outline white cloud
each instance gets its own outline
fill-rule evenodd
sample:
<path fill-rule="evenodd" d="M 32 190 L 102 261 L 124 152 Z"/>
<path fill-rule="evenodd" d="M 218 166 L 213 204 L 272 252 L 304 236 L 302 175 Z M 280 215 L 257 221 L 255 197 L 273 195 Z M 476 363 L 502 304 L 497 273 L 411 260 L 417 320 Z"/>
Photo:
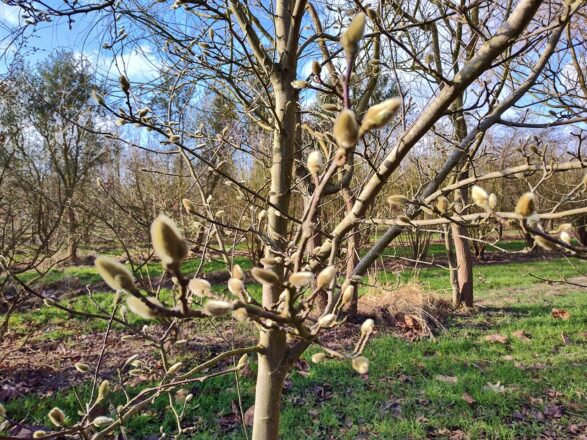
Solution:
<path fill-rule="evenodd" d="M 19 25 L 19 8 L 14 6 L 9 6 L 4 3 L 0 2 L 0 22 L 3 22 L 9 25 L 14 26 Z"/>

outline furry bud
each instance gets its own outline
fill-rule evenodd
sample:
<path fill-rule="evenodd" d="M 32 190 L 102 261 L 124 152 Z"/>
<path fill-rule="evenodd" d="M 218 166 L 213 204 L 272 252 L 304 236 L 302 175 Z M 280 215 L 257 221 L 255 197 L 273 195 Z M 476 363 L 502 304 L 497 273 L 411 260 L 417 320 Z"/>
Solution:
<path fill-rule="evenodd" d="M 303 287 L 309 284 L 313 281 L 314 277 L 312 272 L 307 271 L 305 272 L 296 272 L 290 275 L 289 280 L 288 280 L 290 284 L 297 288 Z"/>
<path fill-rule="evenodd" d="M 365 133 L 373 129 L 380 129 L 389 123 L 400 107 L 402 102 L 401 98 L 395 96 L 369 108 L 364 117 L 360 129 L 361 134 Z"/>
<path fill-rule="evenodd" d="M 182 198 L 182 203 L 187 213 L 190 214 L 194 215 L 197 214 L 197 209 L 194 203 L 190 200 L 186 198 L 184 198 L 183 200 Z"/>
<path fill-rule="evenodd" d="M 342 295 L 342 299 L 341 301 L 343 305 L 349 304 L 354 295 L 355 287 L 352 285 L 348 285 L 343 291 Z"/>
<path fill-rule="evenodd" d="M 123 92 L 127 94 L 130 89 L 130 84 L 126 76 L 124 75 L 120 75 L 119 80 L 120 85 Z"/>
<path fill-rule="evenodd" d="M 539 235 L 534 235 L 533 237 L 535 244 L 542 248 L 546 250 L 552 250 L 556 249 L 556 245 L 552 242 Z"/>
<path fill-rule="evenodd" d="M 61 427 L 65 425 L 65 415 L 61 409 L 57 407 L 55 407 L 49 411 L 48 416 L 49 420 L 56 426 Z"/>
<path fill-rule="evenodd" d="M 488 203 L 489 195 L 483 188 L 477 185 L 474 185 L 471 190 L 471 194 L 473 201 L 477 206 L 482 208 L 486 208 Z"/>
<path fill-rule="evenodd" d="M 440 198 L 439 196 L 437 203 L 436 202 L 436 207 L 440 213 L 445 213 L 448 211 L 449 207 L 449 202 L 447 198 L 443 196 L 442 196 Z"/>
<path fill-rule="evenodd" d="M 231 272 L 232 277 L 235 278 L 240 279 L 238 280 L 244 281 L 245 277 L 245 273 L 240 266 L 241 265 L 235 264 L 232 269 Z"/>
<path fill-rule="evenodd" d="M 523 217 L 528 217 L 535 213 L 536 209 L 536 199 L 534 193 L 530 192 L 527 192 L 520 197 L 516 205 L 515 212 L 519 215 Z"/>
<path fill-rule="evenodd" d="M 160 258 L 164 267 L 177 266 L 181 260 L 187 256 L 188 249 L 185 241 L 175 222 L 165 215 L 159 215 L 153 222 L 151 228 L 151 236 L 153 247 L 156 253 Z"/>
<path fill-rule="evenodd" d="M 340 108 L 337 104 L 329 103 L 325 103 L 327 104 L 323 104 L 321 107 L 324 111 L 333 112 L 337 112 L 341 109 Z"/>
<path fill-rule="evenodd" d="M 336 268 L 333 264 L 324 269 L 320 272 L 317 278 L 316 287 L 318 289 L 328 288 L 332 281 L 336 275 Z"/>
<path fill-rule="evenodd" d="M 105 103 L 103 96 L 96 91 L 97 90 L 92 90 L 91 95 L 95 102 L 99 105 L 104 105 Z"/>
<path fill-rule="evenodd" d="M 244 296 L 245 290 L 245 286 L 242 280 L 237 278 L 230 278 L 228 282 L 228 288 L 231 293 L 239 298 L 243 298 Z"/>
<path fill-rule="evenodd" d="M 75 363 L 74 365 L 75 369 L 79 372 L 84 373 L 88 372 L 90 369 L 89 365 L 88 365 L 84 363 Z"/>
<path fill-rule="evenodd" d="M 351 149 L 355 147 L 359 138 L 359 127 L 354 114 L 351 110 L 345 109 L 339 113 L 334 123 L 333 134 L 338 145 L 342 148 L 347 149 Z"/>
<path fill-rule="evenodd" d="M 368 319 L 364 321 L 364 322 L 361 326 L 361 333 L 362 335 L 369 334 L 374 330 L 374 326 L 375 326 L 373 319 Z"/>
<path fill-rule="evenodd" d="M 497 196 L 493 193 L 491 193 L 488 200 L 488 205 L 491 210 L 494 210 L 497 206 Z"/>
<path fill-rule="evenodd" d="M 170 375 L 174 375 L 181 367 L 183 365 L 182 362 L 177 362 L 168 369 L 167 374 Z"/>
<path fill-rule="evenodd" d="M 352 368 L 360 374 L 367 374 L 369 370 L 369 361 L 366 357 L 362 356 L 361 356 L 354 358 L 352 361 Z"/>
<path fill-rule="evenodd" d="M 203 308 L 204 313 L 211 316 L 217 317 L 222 316 L 233 310 L 232 304 L 226 301 L 218 300 L 210 300 L 206 302 Z"/>
<path fill-rule="evenodd" d="M 241 307 L 233 311 L 232 315 L 237 321 L 242 322 L 248 319 L 248 313 L 246 309 Z"/>
<path fill-rule="evenodd" d="M 154 319 L 159 316 L 156 310 L 150 307 L 146 304 L 140 299 L 130 295 L 127 299 L 127 306 L 129 310 L 140 317 L 144 319 Z M 151 303 L 161 307 L 163 307 L 163 305 L 159 300 L 154 297 L 147 297 L 146 299 Z"/>
<path fill-rule="evenodd" d="M 317 61 L 313 61 L 312 64 L 312 73 L 317 76 L 320 76 L 322 69 L 322 68 L 321 64 Z"/>
<path fill-rule="evenodd" d="M 567 244 L 570 245 L 572 240 L 572 236 L 566 231 L 564 231 L 560 233 L 560 240 Z"/>
<path fill-rule="evenodd" d="M 318 319 L 318 325 L 323 328 L 332 326 L 334 323 L 336 319 L 336 315 L 332 313 L 330 313 L 323 316 Z"/>
<path fill-rule="evenodd" d="M 293 88 L 299 90 L 304 89 L 309 87 L 310 85 L 307 81 L 303 80 L 296 80 L 291 82 L 291 84 Z"/>
<path fill-rule="evenodd" d="M 194 278 L 188 283 L 188 287 L 193 294 L 199 297 L 206 297 L 210 295 L 211 289 L 211 284 L 206 280 L 198 278 Z"/>
<path fill-rule="evenodd" d="M 271 285 L 279 283 L 279 279 L 275 272 L 266 269 L 258 268 L 254 268 L 251 270 L 251 274 L 259 283 Z"/>
<path fill-rule="evenodd" d="M 41 438 L 47 435 L 47 432 L 42 430 L 38 430 L 33 433 L 33 439 L 36 439 Z"/>
<path fill-rule="evenodd" d="M 44 305 L 48 307 L 51 307 L 55 305 L 55 301 L 53 299 L 49 298 L 44 298 L 43 301 Z"/>
<path fill-rule="evenodd" d="M 99 274 L 110 288 L 114 290 L 136 290 L 136 288 L 132 274 L 126 267 L 114 259 L 106 257 L 98 257 L 95 261 L 95 266 Z"/>
<path fill-rule="evenodd" d="M 398 206 L 400 207 L 405 205 L 409 203 L 410 199 L 402 195 L 392 195 L 387 198 L 388 203 L 392 206 Z"/>
<path fill-rule="evenodd" d="M 311 358 L 312 362 L 317 364 L 322 362 L 327 359 L 327 355 L 326 354 L 322 352 L 318 352 L 318 353 L 313 354 Z"/>
<path fill-rule="evenodd" d="M 366 19 L 366 15 L 363 13 L 358 13 L 355 17 L 347 29 L 342 35 L 340 39 L 340 42 L 343 47 L 348 58 L 354 57 L 357 53 L 359 44 L 364 35 L 365 29 Z"/>
<path fill-rule="evenodd" d="M 307 161 L 307 167 L 312 175 L 318 175 L 324 165 L 323 161 L 323 157 L 321 152 L 317 150 L 310 152 Z"/>
<path fill-rule="evenodd" d="M 113 423 L 113 419 L 109 417 L 103 416 L 98 416 L 92 421 L 92 425 L 99 428 L 107 426 Z"/>

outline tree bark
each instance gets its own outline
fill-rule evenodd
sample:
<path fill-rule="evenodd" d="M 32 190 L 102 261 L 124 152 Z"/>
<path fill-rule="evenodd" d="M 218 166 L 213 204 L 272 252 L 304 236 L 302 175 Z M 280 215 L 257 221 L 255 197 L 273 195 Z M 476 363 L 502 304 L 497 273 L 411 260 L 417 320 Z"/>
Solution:
<path fill-rule="evenodd" d="M 73 264 L 77 264 L 79 261 L 78 249 L 79 245 L 79 240 L 77 234 L 78 225 L 76 215 L 74 210 L 72 207 L 68 207 L 68 260 Z"/>

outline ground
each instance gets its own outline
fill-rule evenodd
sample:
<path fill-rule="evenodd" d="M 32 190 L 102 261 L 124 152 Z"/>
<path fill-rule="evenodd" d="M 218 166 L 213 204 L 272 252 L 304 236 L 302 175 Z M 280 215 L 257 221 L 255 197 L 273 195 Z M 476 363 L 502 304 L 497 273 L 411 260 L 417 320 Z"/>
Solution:
<path fill-rule="evenodd" d="M 526 438 L 587 439 L 587 296 L 583 287 L 542 281 L 569 278 L 578 285 L 587 284 L 587 278 L 576 278 L 587 271 L 586 263 L 545 255 L 537 260 L 476 266 L 476 308 L 446 315 L 432 337 L 407 338 L 404 329 L 380 327 L 365 353 L 370 360 L 370 374 L 362 376 L 354 372 L 349 363 L 331 360 L 315 365 L 310 359 L 316 348 L 305 354 L 286 383 L 282 421 L 282 439 L 347 439 L 466 438 L 515 439 Z M 91 376 L 76 371 L 72 364 L 80 361 L 93 365 L 97 361 L 107 324 L 74 318 L 54 309 L 45 307 L 13 316 L 10 335 L 0 344 L 1 400 L 5 401 L 8 417 L 25 428 L 48 426 L 47 411 L 58 405 L 73 419 L 78 409 L 77 397 L 89 394 Z M 185 391 L 194 393 L 194 399 L 188 403 L 184 425 L 190 429 L 191 439 L 245 438 L 240 418 L 239 399 L 244 413 L 253 404 L 255 360 L 237 381 L 234 375 L 215 378 Z M 244 345 L 254 341 L 254 330 L 240 323 L 214 321 L 215 331 L 209 323 L 194 324 L 181 336 L 189 341 L 174 348 L 172 356 L 188 365 L 234 345 Z M 134 341 L 120 340 L 127 331 L 115 325 L 108 337 L 109 346 L 100 375 L 115 380 L 119 373 L 125 376 L 129 368 L 120 369 L 128 357 L 136 354 L 154 370 L 161 367 L 153 350 Z M 407 283 L 435 296 L 450 297 L 446 271 L 433 267 L 395 275 L 392 269 L 375 277 L 380 285 L 403 288 Z M 149 411 L 133 420 L 125 429 L 132 438 L 153 438 L 162 425 L 170 433 L 176 427 L 166 398 L 160 398 Z M 112 293 L 95 293 L 91 299 L 86 295 L 63 299 L 78 309 L 93 312 L 112 303 Z M 330 347 L 347 347 L 359 337 L 358 325 L 350 324 L 326 341 Z M 138 393 L 137 378 L 129 378 L 129 392 Z M 124 400 L 120 390 L 114 393 L 113 406 Z M 371 289 L 364 289 L 367 295 L 377 294 Z M 148 324 L 134 317 L 133 323 Z M 149 331 L 160 331 L 153 324 Z"/>

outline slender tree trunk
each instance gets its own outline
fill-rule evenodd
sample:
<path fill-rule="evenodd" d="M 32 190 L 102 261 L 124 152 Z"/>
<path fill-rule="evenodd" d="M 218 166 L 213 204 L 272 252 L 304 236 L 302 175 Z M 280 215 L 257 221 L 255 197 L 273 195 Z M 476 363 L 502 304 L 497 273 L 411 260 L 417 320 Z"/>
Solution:
<path fill-rule="evenodd" d="M 79 240 L 77 235 L 78 229 L 78 225 L 76 215 L 74 210 L 71 206 L 68 209 L 68 258 L 71 263 L 76 264 L 79 262 L 78 248 L 79 244 Z"/>
<path fill-rule="evenodd" d="M 473 307 L 473 261 L 470 247 L 468 239 L 466 237 L 466 232 L 465 228 L 456 224 L 451 225 L 453 233 L 453 241 L 455 249 L 457 268 L 457 274 L 459 293 L 459 304 L 463 303 L 468 307 Z"/>

